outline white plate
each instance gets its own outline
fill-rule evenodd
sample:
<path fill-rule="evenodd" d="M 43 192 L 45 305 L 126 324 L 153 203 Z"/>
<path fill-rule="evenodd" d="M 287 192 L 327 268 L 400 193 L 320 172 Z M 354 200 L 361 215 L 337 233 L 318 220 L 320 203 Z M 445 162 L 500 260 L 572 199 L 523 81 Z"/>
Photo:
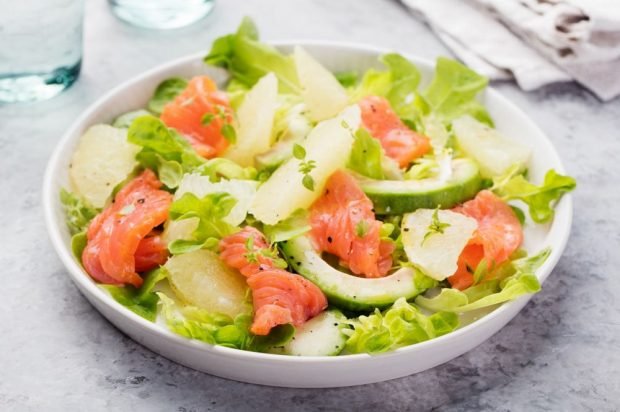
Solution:
<path fill-rule="evenodd" d="M 186 339 L 140 317 L 116 302 L 87 275 L 73 256 L 70 247 L 70 235 L 67 229 L 59 197 L 60 187 L 68 187 L 68 167 L 70 158 L 82 133 L 91 125 L 102 122 L 107 123 L 124 112 L 144 107 L 159 82 L 171 76 L 188 77 L 199 74 L 209 74 L 219 81 L 224 81 L 227 75 L 221 70 L 208 67 L 202 63 L 203 52 L 165 64 L 134 78 L 112 90 L 92 105 L 72 126 L 59 143 L 50 160 L 46 171 L 43 192 L 43 202 L 47 227 L 53 244 L 73 281 L 90 302 L 109 320 L 133 339 L 161 355 L 187 366 L 218 376 L 251 383 L 290 387 L 333 387 L 363 384 L 396 378 L 422 371 L 448 361 L 468 351 L 483 342 L 509 322 L 530 299 L 528 295 L 501 306 L 486 316 L 445 336 L 383 354 L 370 356 L 365 354 L 334 357 L 293 357 L 249 352 L 210 345 Z M 498 129 L 511 138 L 517 139 L 533 148 L 533 155 L 529 171 L 533 181 L 541 181 L 546 171 L 551 167 L 563 174 L 564 169 L 554 148 L 538 127 L 521 111 L 497 92 L 491 89 L 481 97 L 495 121 Z M 561 257 L 569 235 L 572 217 L 572 202 L 570 196 L 564 196 L 556 208 L 555 218 L 552 224 L 526 228 L 526 249 L 535 252 L 547 246 L 552 247 L 552 254 L 536 274 L 542 283 Z M 376 58 L 387 51 L 356 45 L 319 42 L 277 43 L 284 52 L 292 51 L 292 44 L 300 44 L 332 71 L 351 70 L 362 71 L 370 67 L 381 67 Z M 432 73 L 433 63 L 410 56 L 406 56 L 422 70 L 426 83 Z"/>

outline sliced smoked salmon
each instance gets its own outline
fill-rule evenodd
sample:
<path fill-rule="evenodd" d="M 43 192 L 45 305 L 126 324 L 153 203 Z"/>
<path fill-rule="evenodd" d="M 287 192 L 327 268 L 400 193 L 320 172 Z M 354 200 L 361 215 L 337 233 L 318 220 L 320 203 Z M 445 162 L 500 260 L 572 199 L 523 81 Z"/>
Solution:
<path fill-rule="evenodd" d="M 207 76 L 198 76 L 191 79 L 184 91 L 171 102 L 165 105 L 160 117 L 166 125 L 179 131 L 191 144 L 200 155 L 206 158 L 211 158 L 220 154 L 227 148 L 229 144 L 222 132 L 223 126 L 233 122 L 233 112 L 226 94 L 218 90 L 212 79 Z"/>
<path fill-rule="evenodd" d="M 382 97 L 376 96 L 367 96 L 358 103 L 361 109 L 362 121 L 363 125 L 370 133 L 374 137 L 379 140 L 387 156 L 395 160 L 401 168 L 406 167 L 411 162 L 429 152 L 431 147 L 429 138 L 417 133 L 406 126 L 392 109 L 388 100 Z"/>
<path fill-rule="evenodd" d="M 220 242 L 220 257 L 229 266 L 238 270 L 247 277 L 247 282 L 252 292 L 254 315 L 251 331 L 257 335 L 267 335 L 274 326 L 290 323 L 297 327 L 327 308 L 327 299 L 321 290 L 315 285 L 301 276 L 275 267 L 274 260 L 270 253 L 265 253 L 269 248 L 269 244 L 263 234 L 253 227 L 247 226 L 240 231 L 224 238 Z"/>
<path fill-rule="evenodd" d="M 301 276 L 282 269 L 273 268 L 260 271 L 252 276 L 248 277 L 247 282 L 252 291 L 253 304 L 255 312 L 251 330 L 255 335 L 266 335 L 274 327 L 282 324 L 291 323 L 295 326 L 299 326 L 322 311 L 327 307 L 327 301 L 321 290 L 315 285 Z"/>
<path fill-rule="evenodd" d="M 447 279 L 453 287 L 462 290 L 472 285 L 473 279 L 472 273 L 483 259 L 492 267 L 506 261 L 521 246 L 523 239 L 523 232 L 520 222 L 510 206 L 490 191 L 484 189 L 473 199 L 453 209 L 454 211 L 476 219 L 478 223 L 478 228 L 459 257 L 458 268 L 455 274 Z"/>
<path fill-rule="evenodd" d="M 244 276 L 248 277 L 258 272 L 262 266 L 263 269 L 275 267 L 272 258 L 261 252 L 269 249 L 269 244 L 263 234 L 257 229 L 251 226 L 247 226 L 238 232 L 223 238 L 220 242 L 220 258 L 229 266 L 240 271 Z"/>
<path fill-rule="evenodd" d="M 157 259 L 149 257 L 147 262 L 146 255 L 152 253 L 157 240 L 144 240 L 153 230 L 167 219 L 172 197 L 170 193 L 159 189 L 162 185 L 153 172 L 147 169 L 118 192 L 113 203 L 92 220 L 87 232 L 87 244 L 82 255 L 82 261 L 87 272 L 95 279 L 103 283 L 114 284 L 129 284 L 138 287 L 142 284 L 142 278 L 135 272 L 152 268 L 154 263 L 163 260 L 160 249 Z M 135 254 L 140 249 L 138 263 Z"/>
<path fill-rule="evenodd" d="M 372 202 L 363 192 L 354 178 L 343 170 L 336 172 L 328 179 L 324 193 L 312 206 L 310 212 L 311 233 L 316 246 L 319 250 L 333 254 L 340 258 L 342 264 L 347 267 L 355 274 L 371 278 L 381 277 L 387 274 L 392 265 L 392 254 L 394 247 L 392 242 L 380 240 L 380 234 L 381 222 L 375 219 Z"/>
<path fill-rule="evenodd" d="M 167 245 L 162 239 L 159 234 L 151 234 L 140 241 L 137 249 L 134 255 L 135 261 L 135 268 L 136 272 L 144 272 L 158 267 L 166 262 L 169 256 Z"/>

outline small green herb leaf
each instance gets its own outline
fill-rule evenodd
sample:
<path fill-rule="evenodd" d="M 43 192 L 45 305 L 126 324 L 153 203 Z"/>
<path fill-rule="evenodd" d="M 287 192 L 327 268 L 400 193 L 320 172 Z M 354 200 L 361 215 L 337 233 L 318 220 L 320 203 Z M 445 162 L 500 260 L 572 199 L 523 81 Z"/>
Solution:
<path fill-rule="evenodd" d="M 221 129 L 221 132 L 225 139 L 232 144 L 236 143 L 237 136 L 236 135 L 236 131 L 234 127 L 230 124 L 224 124 Z"/>
<path fill-rule="evenodd" d="M 302 179 L 302 183 L 305 188 L 311 191 L 314 191 L 314 181 L 312 177 L 308 174 L 306 174 Z"/>
<path fill-rule="evenodd" d="M 202 116 L 201 121 L 202 125 L 206 126 L 208 125 L 214 120 L 215 116 L 213 113 L 207 112 L 209 113 L 206 113 Z"/>
<path fill-rule="evenodd" d="M 423 238 L 422 245 L 426 242 L 427 239 L 433 235 L 438 233 L 443 234 L 446 228 L 452 226 L 448 223 L 442 222 L 439 219 L 438 214 L 439 208 L 436 208 L 432 216 L 432 221 L 428 228 L 426 233 Z"/>
<path fill-rule="evenodd" d="M 293 156 L 296 158 L 300 160 L 302 160 L 305 158 L 306 154 L 304 147 L 296 143 L 296 144 L 293 145 Z"/>
<path fill-rule="evenodd" d="M 245 243 L 245 246 L 246 252 L 244 256 L 249 263 L 251 263 L 255 264 L 259 263 L 255 248 L 254 247 L 254 237 L 253 235 L 249 237 L 248 237 Z"/>
<path fill-rule="evenodd" d="M 356 233 L 356 236 L 362 238 L 367 234 L 370 228 L 369 222 L 364 219 L 359 221 L 356 225 L 355 229 Z"/>
<path fill-rule="evenodd" d="M 307 174 L 311 172 L 316 166 L 316 162 L 313 160 L 309 160 L 301 163 L 299 167 L 299 171 L 304 174 Z"/>

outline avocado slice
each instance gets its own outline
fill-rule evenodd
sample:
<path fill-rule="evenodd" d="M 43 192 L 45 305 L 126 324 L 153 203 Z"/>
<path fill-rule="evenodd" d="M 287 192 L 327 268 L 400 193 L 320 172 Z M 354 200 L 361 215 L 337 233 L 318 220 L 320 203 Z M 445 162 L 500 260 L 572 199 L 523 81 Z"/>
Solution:
<path fill-rule="evenodd" d="M 359 180 L 360 186 L 373 203 L 376 214 L 382 215 L 401 214 L 408 213 L 420 208 L 433 209 L 439 206 L 443 208 L 450 208 L 474 197 L 482 189 L 482 181 L 477 164 L 473 160 L 464 158 L 452 160 L 452 173 L 449 179 L 445 181 L 435 178 L 416 180 L 378 180 L 363 178 Z"/>
<path fill-rule="evenodd" d="M 318 286 L 327 297 L 330 303 L 340 308 L 355 311 L 371 311 L 377 308 L 388 307 L 400 297 L 404 297 L 409 300 L 415 297 L 429 288 L 434 286 L 435 281 L 427 277 L 412 267 L 404 267 L 388 276 L 380 278 L 362 278 L 338 270 L 333 267 L 322 258 L 320 253 L 313 248 L 311 240 L 306 236 L 301 236 L 281 243 L 281 249 L 294 270 Z"/>

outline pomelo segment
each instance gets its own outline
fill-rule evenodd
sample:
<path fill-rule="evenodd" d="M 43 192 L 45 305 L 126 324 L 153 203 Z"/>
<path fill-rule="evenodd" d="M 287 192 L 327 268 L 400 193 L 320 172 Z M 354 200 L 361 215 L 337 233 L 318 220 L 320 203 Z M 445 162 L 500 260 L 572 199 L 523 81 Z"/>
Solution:
<path fill-rule="evenodd" d="M 345 90 L 332 73 L 325 68 L 302 48 L 297 46 L 294 51 L 294 57 L 298 78 L 302 88 L 302 96 L 308 110 L 310 119 L 317 122 L 321 121 L 334 117 L 346 107 L 349 98 Z"/>
<path fill-rule="evenodd" d="M 496 130 L 478 121 L 470 116 L 464 116 L 457 119 L 452 122 L 452 130 L 457 139 L 459 145 L 468 157 L 476 160 L 480 166 L 482 177 L 491 178 L 506 173 L 508 169 L 515 165 L 519 165 L 520 169 L 524 169 L 531 155 L 531 150 L 527 147 L 515 141 L 507 139 Z"/>
<path fill-rule="evenodd" d="M 401 232 L 405 252 L 410 262 L 417 266 L 423 273 L 432 278 L 441 281 L 455 273 L 457 267 L 457 262 L 461 253 L 477 227 L 477 223 L 475 219 L 463 215 L 449 210 L 438 210 L 421 209 L 403 216 Z M 436 212 L 436 220 L 442 225 L 448 225 L 442 227 L 441 231 L 433 232 L 431 229 Z"/>
<path fill-rule="evenodd" d="M 306 153 L 304 160 L 292 158 L 279 167 L 269 179 L 259 187 L 253 201 L 250 211 L 257 219 L 266 224 L 272 225 L 287 218 L 297 209 L 306 209 L 322 194 L 326 181 L 333 172 L 345 166 L 348 160 L 353 142 L 352 130 L 356 130 L 360 123 L 360 109 L 355 105 L 347 108 L 337 117 L 320 123 L 312 130 L 302 145 Z M 310 190 L 301 183 L 305 175 L 299 171 L 301 162 L 313 160 L 316 165 L 309 174 L 314 182 L 314 190 Z"/>
<path fill-rule="evenodd" d="M 127 141 L 127 130 L 101 124 L 90 127 L 80 139 L 79 145 L 72 158 L 69 172 L 72 185 L 78 193 L 94 207 L 101 208 L 106 204 L 115 186 L 124 181 L 137 165 L 136 154 L 140 151 L 140 147 Z"/>
<path fill-rule="evenodd" d="M 191 305 L 215 312 L 226 314 L 233 317 L 248 310 L 245 300 L 247 288 L 244 277 L 234 270 L 230 268 L 213 252 L 203 249 L 171 257 L 164 266 L 168 270 L 170 285 L 180 299 Z"/>
<path fill-rule="evenodd" d="M 227 150 L 224 156 L 245 167 L 254 166 L 254 156 L 268 150 L 271 145 L 272 129 L 277 106 L 278 81 L 274 73 L 269 73 L 260 79 L 246 95 L 237 112 L 238 129 L 236 142 Z"/>

